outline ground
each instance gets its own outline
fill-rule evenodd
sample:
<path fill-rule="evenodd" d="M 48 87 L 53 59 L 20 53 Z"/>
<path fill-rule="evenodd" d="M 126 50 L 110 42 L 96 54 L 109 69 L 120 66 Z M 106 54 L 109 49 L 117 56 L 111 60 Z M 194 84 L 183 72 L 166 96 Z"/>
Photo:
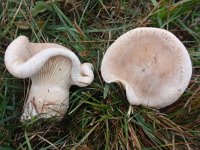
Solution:
<path fill-rule="evenodd" d="M 198 149 L 200 146 L 200 35 L 200 0 L 142 0 L 138 1 L 134 0 L 70 0 L 66 1 L 58 0 L 47 0 L 43 1 L 29 0 L 1 0 L 0 7 L 0 99 L 0 149 L 6 150 L 23 149 L 44 149 L 76 149 L 80 150 L 99 149 L 143 149 L 147 150 L 158 149 Z M 193 74 L 189 86 L 179 100 L 170 106 L 161 110 L 157 110 L 141 106 L 129 106 L 123 88 L 117 84 L 106 84 L 102 79 L 100 72 L 100 66 L 103 55 L 107 49 L 117 37 L 129 30 L 138 27 L 150 27 L 148 26 L 161 28 L 165 29 L 175 34 L 183 43 L 186 47 L 190 55 L 193 65 Z M 30 80 L 18 79 L 9 74 L 4 65 L 4 53 L 9 43 L 19 35 L 25 35 L 33 42 L 51 42 L 58 43 L 71 49 L 78 55 L 82 62 L 91 62 L 94 66 L 95 80 L 91 85 L 85 88 L 80 88 L 74 85 L 70 90 L 70 107 L 63 120 L 58 122 L 54 120 L 40 120 L 34 119 L 26 124 L 20 123 L 20 118 L 24 101 L 26 96 L 26 92 L 30 84 Z M 132 110 L 130 114 L 128 110 Z"/>

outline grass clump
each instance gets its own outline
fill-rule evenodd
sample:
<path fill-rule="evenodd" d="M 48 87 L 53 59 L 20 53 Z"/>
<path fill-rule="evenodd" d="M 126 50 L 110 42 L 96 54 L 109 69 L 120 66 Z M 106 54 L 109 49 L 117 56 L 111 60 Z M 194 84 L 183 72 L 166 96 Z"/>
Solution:
<path fill-rule="evenodd" d="M 145 1 L 105 0 L 89 0 L 85 1 L 75 0 L 64 1 L 60 0 L 34 1 L 36 0 L 1 0 L 0 7 L 0 71 L 1 71 L 0 84 L 0 149 L 44 149 L 83 149 L 87 150 L 92 149 L 143 149 L 147 150 L 156 149 L 198 149 L 200 146 L 200 27 L 200 0 L 194 0 L 171 1 L 162 0 L 158 1 L 154 0 Z M 118 37 L 129 30 L 140 26 L 152 26 L 166 29 L 172 32 L 182 41 L 189 51 L 193 64 L 193 75 L 189 86 L 183 95 L 177 102 L 166 108 L 160 110 L 156 110 L 140 106 L 129 106 L 123 88 L 115 84 L 105 84 L 102 79 L 100 73 L 100 66 L 103 55 L 112 42 Z M 72 87 L 70 95 L 70 107 L 64 119 L 60 122 L 56 122 L 49 120 L 44 121 L 32 120 L 29 124 L 22 125 L 19 121 L 28 86 L 30 84 L 29 80 L 20 80 L 15 78 L 6 71 L 3 60 L 5 50 L 9 43 L 20 34 L 27 35 L 32 42 L 56 42 L 72 49 L 80 58 L 82 62 L 85 61 L 92 62 L 94 66 L 95 80 L 88 88 L 82 88 Z"/>

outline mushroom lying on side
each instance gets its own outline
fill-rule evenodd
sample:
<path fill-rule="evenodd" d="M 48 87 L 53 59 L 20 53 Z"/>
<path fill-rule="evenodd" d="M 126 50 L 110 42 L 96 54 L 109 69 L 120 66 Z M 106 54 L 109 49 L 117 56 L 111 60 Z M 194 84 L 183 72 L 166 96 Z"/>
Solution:
<path fill-rule="evenodd" d="M 162 108 L 171 104 L 177 100 L 182 94 L 187 87 L 189 83 L 191 77 L 192 71 L 192 66 L 190 58 L 188 53 L 186 49 L 179 39 L 171 33 L 163 29 L 154 28 L 148 27 L 140 28 L 134 29 L 126 33 L 121 36 L 109 47 L 104 56 L 101 66 L 101 72 L 104 80 L 108 83 L 115 82 L 119 82 L 123 85 L 126 91 L 127 98 L 130 104 L 135 105 L 142 105 L 149 106 L 155 108 Z"/>
<path fill-rule="evenodd" d="M 30 77 L 32 82 L 28 98 L 24 106 L 24 111 L 20 121 L 23 121 L 32 118 L 33 116 L 37 116 L 41 118 L 48 118 L 56 115 L 59 119 L 63 117 L 68 107 L 69 103 L 69 89 L 71 85 L 77 85 L 81 87 L 85 87 L 92 83 L 94 77 L 92 69 L 94 67 L 89 63 L 85 63 L 81 64 L 77 56 L 70 50 L 64 47 L 57 44 L 49 43 L 33 43 L 29 42 L 28 38 L 24 36 L 20 36 L 12 42 L 8 47 L 5 53 L 5 63 L 6 67 L 11 74 L 16 77 L 21 78 L 26 78 Z"/>

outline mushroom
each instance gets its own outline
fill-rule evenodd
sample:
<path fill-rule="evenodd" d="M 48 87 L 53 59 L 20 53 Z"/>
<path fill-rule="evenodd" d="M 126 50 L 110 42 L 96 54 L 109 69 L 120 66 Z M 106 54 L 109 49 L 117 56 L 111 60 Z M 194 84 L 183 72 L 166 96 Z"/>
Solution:
<path fill-rule="evenodd" d="M 179 39 L 174 35 L 168 31 L 161 29 L 150 27 L 144 27 L 131 30 L 121 36 L 109 47 L 104 56 L 102 61 L 101 68 L 101 72 L 104 80 L 108 83 L 117 82 L 122 84 L 126 91 L 126 95 L 128 100 L 131 105 L 142 105 L 151 107 L 159 109 L 167 106 L 175 102 L 183 93 L 187 87 L 189 83 L 191 77 L 192 71 L 192 66 L 190 58 L 188 53 L 186 49 Z"/>
<path fill-rule="evenodd" d="M 81 87 L 85 87 L 92 83 L 94 76 L 92 71 L 93 67 L 91 63 L 85 63 L 81 64 L 77 56 L 69 49 L 57 44 L 49 43 L 31 43 L 26 36 L 20 36 L 12 42 L 7 48 L 4 59 L 7 70 L 14 76 L 20 78 L 31 78 L 32 84 L 29 93 L 28 98 L 25 103 L 22 118 L 21 116 L 21 121 L 24 121 L 36 116 L 40 118 L 49 118 L 55 116 L 59 119 L 63 117 L 69 105 L 69 89 L 71 85 L 77 85 Z"/>

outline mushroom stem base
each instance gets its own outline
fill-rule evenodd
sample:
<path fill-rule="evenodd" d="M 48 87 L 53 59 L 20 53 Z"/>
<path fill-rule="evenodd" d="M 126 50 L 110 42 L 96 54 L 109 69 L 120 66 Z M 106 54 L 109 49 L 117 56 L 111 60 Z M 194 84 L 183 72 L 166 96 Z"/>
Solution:
<path fill-rule="evenodd" d="M 21 117 L 21 121 L 24 121 L 36 116 L 40 118 L 49 118 L 55 116 L 59 119 L 63 118 L 64 115 L 68 108 L 69 104 L 69 89 L 64 89 L 60 87 L 54 87 L 46 86 L 40 87 L 36 86 L 32 86 L 29 93 L 28 99 L 25 104 L 24 107 L 23 115 Z"/>

